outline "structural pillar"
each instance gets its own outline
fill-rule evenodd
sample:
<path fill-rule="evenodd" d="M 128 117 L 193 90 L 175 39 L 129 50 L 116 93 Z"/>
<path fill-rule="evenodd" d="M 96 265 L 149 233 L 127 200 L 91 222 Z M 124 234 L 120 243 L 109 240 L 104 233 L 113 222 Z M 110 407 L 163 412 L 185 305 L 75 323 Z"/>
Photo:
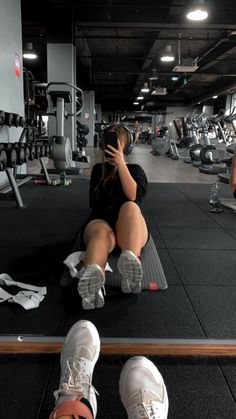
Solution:
<path fill-rule="evenodd" d="M 93 91 L 85 91 L 83 92 L 84 96 L 84 106 L 83 110 L 79 116 L 79 122 L 88 126 L 89 128 L 89 133 L 86 137 L 88 141 L 88 146 L 94 146 L 94 132 L 95 112 L 95 92 Z"/>

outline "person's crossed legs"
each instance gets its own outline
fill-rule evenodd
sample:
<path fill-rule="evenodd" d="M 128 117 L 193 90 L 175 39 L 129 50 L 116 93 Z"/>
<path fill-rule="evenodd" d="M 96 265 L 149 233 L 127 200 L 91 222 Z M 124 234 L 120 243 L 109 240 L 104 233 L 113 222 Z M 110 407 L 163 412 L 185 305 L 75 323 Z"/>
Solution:
<path fill-rule="evenodd" d="M 80 320 L 71 327 L 65 339 L 61 354 L 61 373 L 59 389 L 54 394 L 56 401 L 56 406 L 50 415 L 50 419 L 95 419 L 97 414 L 97 404 L 96 395 L 97 393 L 92 384 L 93 371 L 99 355 L 100 349 L 100 339 L 96 328 L 91 322 L 84 320 Z M 168 414 L 168 398 L 166 388 L 162 377 L 158 370 L 152 362 L 146 358 L 141 356 L 137 356 L 129 359 L 122 368 L 119 385 L 120 396 L 127 413 L 128 419 L 166 419 Z"/>

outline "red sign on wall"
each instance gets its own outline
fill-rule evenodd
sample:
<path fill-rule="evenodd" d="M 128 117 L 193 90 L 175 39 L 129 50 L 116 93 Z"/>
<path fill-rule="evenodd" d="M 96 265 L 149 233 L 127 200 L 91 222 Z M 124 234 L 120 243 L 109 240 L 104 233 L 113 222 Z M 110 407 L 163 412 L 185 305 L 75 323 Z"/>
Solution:
<path fill-rule="evenodd" d="M 17 77 L 20 77 L 20 58 L 19 54 L 15 53 L 15 73 Z"/>

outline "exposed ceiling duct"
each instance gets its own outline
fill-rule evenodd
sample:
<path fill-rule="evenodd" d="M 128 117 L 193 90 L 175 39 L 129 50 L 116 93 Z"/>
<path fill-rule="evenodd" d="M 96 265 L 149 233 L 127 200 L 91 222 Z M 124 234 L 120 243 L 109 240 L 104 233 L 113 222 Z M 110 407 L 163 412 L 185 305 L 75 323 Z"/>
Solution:
<path fill-rule="evenodd" d="M 222 95 L 230 93 L 236 92 L 236 78 L 233 83 L 231 79 L 231 81 L 219 86 L 213 90 L 209 91 L 207 94 L 196 97 L 192 100 L 188 102 L 188 105 L 192 106 L 198 104 L 199 102 L 203 102 L 207 100 L 212 98 L 215 95 Z"/>
<path fill-rule="evenodd" d="M 193 60 L 192 58 L 183 60 L 181 57 L 181 34 L 179 34 L 178 45 L 178 65 L 174 67 L 172 71 L 174 72 L 185 73 L 189 72 L 192 73 L 196 71 L 199 68 L 197 64 L 197 59 L 198 57 Z"/>

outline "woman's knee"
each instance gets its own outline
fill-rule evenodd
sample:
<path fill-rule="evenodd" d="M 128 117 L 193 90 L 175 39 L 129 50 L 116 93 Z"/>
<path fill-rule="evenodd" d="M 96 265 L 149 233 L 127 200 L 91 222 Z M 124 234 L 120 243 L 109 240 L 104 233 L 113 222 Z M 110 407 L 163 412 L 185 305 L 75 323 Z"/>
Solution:
<path fill-rule="evenodd" d="M 135 202 L 131 201 L 126 201 L 121 207 L 119 213 L 119 215 L 122 215 L 124 212 L 126 216 L 130 214 L 131 215 L 132 215 L 137 212 L 140 213 L 140 209 L 138 205 Z"/>
<path fill-rule="evenodd" d="M 92 220 L 86 227 L 84 233 L 84 241 L 86 245 L 87 245 L 90 240 L 93 239 L 99 239 L 104 240 L 108 239 L 112 241 L 114 239 L 115 239 L 114 233 L 112 229 L 108 223 L 102 220 Z"/>

